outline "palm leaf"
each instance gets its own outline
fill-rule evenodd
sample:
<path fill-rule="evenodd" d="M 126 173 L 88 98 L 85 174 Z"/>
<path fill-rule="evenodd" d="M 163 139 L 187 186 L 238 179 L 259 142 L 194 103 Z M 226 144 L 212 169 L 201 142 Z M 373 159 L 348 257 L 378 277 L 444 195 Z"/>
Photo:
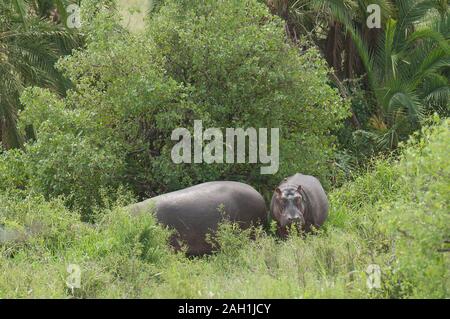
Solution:
<path fill-rule="evenodd" d="M 67 27 L 67 23 L 68 17 L 66 9 L 66 5 L 65 5 L 64 1 L 60 0 L 54 0 L 59 14 L 60 14 L 61 18 L 61 21 L 63 21 L 64 26 Z"/>
<path fill-rule="evenodd" d="M 14 0 L 13 3 L 19 16 L 20 20 L 26 29 L 28 29 L 27 13 L 26 15 L 26 13 L 27 11 L 25 2 L 22 0 Z"/>

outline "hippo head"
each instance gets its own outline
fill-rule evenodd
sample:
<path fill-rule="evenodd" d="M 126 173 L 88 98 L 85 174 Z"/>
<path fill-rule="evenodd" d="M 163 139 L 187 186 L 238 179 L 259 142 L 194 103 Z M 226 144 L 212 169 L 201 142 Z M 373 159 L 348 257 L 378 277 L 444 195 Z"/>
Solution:
<path fill-rule="evenodd" d="M 303 229 L 305 225 L 305 219 L 304 215 L 305 209 L 302 192 L 302 187 L 300 186 L 297 187 L 293 186 L 287 186 L 280 189 L 281 188 L 276 187 L 274 194 L 275 193 L 273 200 L 273 209 L 272 213 L 274 218 L 282 229 L 289 228 L 292 224 L 296 225 L 299 231 Z"/>

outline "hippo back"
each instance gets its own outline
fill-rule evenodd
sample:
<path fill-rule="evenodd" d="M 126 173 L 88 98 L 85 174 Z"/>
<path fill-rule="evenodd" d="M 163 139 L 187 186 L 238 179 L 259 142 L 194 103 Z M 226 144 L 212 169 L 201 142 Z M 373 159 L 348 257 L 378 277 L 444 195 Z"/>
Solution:
<path fill-rule="evenodd" d="M 199 255 L 211 252 L 212 248 L 210 243 L 206 241 L 207 234 L 214 234 L 217 230 L 218 225 L 224 217 L 236 223 L 243 229 L 259 224 L 265 224 L 267 220 L 267 213 L 263 197 L 252 187 L 243 183 L 226 181 L 204 183 L 184 189 L 161 195 L 131 206 L 131 211 L 135 213 L 141 213 L 154 207 L 157 219 L 160 223 L 176 230 L 177 235 L 172 236 L 171 243 L 175 248 L 180 248 L 181 241 L 187 245 L 189 255 Z"/>

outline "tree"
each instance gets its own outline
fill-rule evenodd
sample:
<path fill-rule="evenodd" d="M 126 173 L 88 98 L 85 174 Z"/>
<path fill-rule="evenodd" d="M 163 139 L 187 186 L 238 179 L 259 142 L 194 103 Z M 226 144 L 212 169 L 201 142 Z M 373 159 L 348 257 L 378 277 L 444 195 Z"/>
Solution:
<path fill-rule="evenodd" d="M 114 10 L 101 10 L 81 28 L 87 35 L 86 48 L 60 60 L 57 65 L 73 83 L 74 89 L 62 100 L 41 89 L 29 91 L 21 97 L 26 109 L 20 114 L 20 128 L 32 124 L 36 129 L 37 140 L 25 146 L 29 153 L 37 155 L 27 157 L 32 164 L 30 183 L 45 194 L 71 195 L 79 202 L 85 201 L 85 193 L 75 188 L 95 173 L 110 184 L 111 171 L 115 171 L 114 180 L 130 186 L 141 199 L 207 181 L 227 179 L 246 182 L 266 191 L 279 182 L 281 178 L 299 171 L 316 175 L 326 184 L 333 174 L 330 160 L 333 156 L 335 137 L 329 132 L 340 126 L 348 113 L 348 105 L 329 84 L 328 75 L 329 69 L 315 48 L 299 54 L 297 47 L 285 42 L 283 20 L 270 14 L 265 6 L 254 0 L 223 1 L 167 0 L 160 10 L 151 15 L 145 32 L 130 33 L 122 27 Z M 280 165 L 277 175 L 262 175 L 259 168 L 268 166 L 262 163 L 249 163 L 247 155 L 245 162 L 238 164 L 224 163 L 174 164 L 170 150 L 177 143 L 170 138 L 175 128 L 186 128 L 192 132 L 194 120 L 202 120 L 204 128 L 239 128 L 280 128 Z M 48 154 L 70 154 L 81 146 L 91 149 L 92 153 L 81 151 L 80 160 L 48 165 Z M 105 154 L 99 159 L 111 165 L 94 165 L 94 172 L 86 159 L 99 148 Z M 82 10 L 91 9 L 95 1 L 83 1 Z M 63 176 L 70 175 L 67 179 L 54 180 L 52 176 Z M 51 171 L 51 177 L 42 170 L 46 167 Z M 61 156 L 50 156 L 56 160 Z"/>
<path fill-rule="evenodd" d="M 447 1 L 437 0 L 380 0 L 376 1 L 354 0 L 303 0 L 295 1 L 269 0 L 268 5 L 274 10 L 283 9 L 290 36 L 295 35 L 294 40 L 300 35 L 307 35 L 320 47 L 328 63 L 335 70 L 337 86 L 342 89 L 341 80 L 364 76 L 366 88 L 371 92 L 375 102 L 374 112 L 369 124 L 371 131 L 366 133 L 375 139 L 380 148 L 393 148 L 413 130 L 419 126 L 422 115 L 426 110 L 439 110 L 444 113 L 448 112 L 449 92 L 448 70 L 449 66 L 449 22 Z M 378 29 L 369 29 L 366 23 L 369 13 L 367 9 L 369 4 L 376 4 L 380 6 L 382 27 Z"/>
<path fill-rule="evenodd" d="M 442 1 L 394 0 L 396 11 L 385 23 L 383 31 L 375 43 L 375 49 L 371 51 L 365 48 L 357 32 L 353 33 L 353 38 L 363 59 L 363 63 L 367 74 L 369 86 L 374 95 L 376 103 L 376 112 L 370 120 L 371 132 L 378 146 L 383 149 L 392 149 L 396 147 L 399 141 L 406 139 L 412 131 L 420 127 L 420 123 L 427 109 L 435 110 L 442 107 L 448 109 L 449 96 L 450 90 L 448 77 L 443 76 L 450 66 L 449 18 L 446 6 L 443 11 Z M 441 13 L 437 15 L 432 15 L 433 9 Z"/>
<path fill-rule="evenodd" d="M 64 9 L 63 1 L 35 1 L 7 0 L 0 3 L 0 72 L 1 76 L 0 87 L 0 140 L 4 148 L 10 148 L 21 147 L 24 138 L 17 132 L 16 123 L 17 112 L 20 108 L 19 98 L 20 94 L 25 87 L 34 85 L 49 88 L 60 94 L 64 94 L 69 84 L 53 66 L 60 56 L 67 54 L 81 43 L 81 38 L 75 32 L 68 29 L 62 24 L 58 24 L 53 21 L 56 8 Z"/>

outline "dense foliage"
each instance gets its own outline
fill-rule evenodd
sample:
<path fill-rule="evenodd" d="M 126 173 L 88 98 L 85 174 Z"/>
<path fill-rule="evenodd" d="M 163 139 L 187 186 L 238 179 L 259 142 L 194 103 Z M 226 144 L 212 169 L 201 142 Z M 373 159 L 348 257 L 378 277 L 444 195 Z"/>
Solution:
<path fill-rule="evenodd" d="M 57 60 L 62 56 L 70 53 L 72 49 L 78 47 L 82 41 L 81 37 L 76 30 L 67 29 L 61 18 L 55 16 L 56 8 L 60 8 L 62 18 L 66 17 L 64 7 L 66 1 L 58 0 L 53 1 L 49 0 L 22 1 L 16 0 L 5 0 L 0 3 L 0 133 L 0 142 L 4 148 L 20 147 L 25 137 L 16 130 L 17 113 L 20 108 L 19 97 L 25 87 L 33 85 L 49 88 L 56 93 L 63 95 L 70 84 L 54 67 Z M 31 130 L 27 132 L 27 137 L 33 137 Z"/>
<path fill-rule="evenodd" d="M 343 95 L 349 96 L 353 101 L 352 109 L 353 117 L 349 121 L 356 136 L 346 143 L 361 143 L 354 155 L 359 156 L 362 151 L 395 149 L 400 141 L 404 141 L 412 132 L 420 127 L 425 115 L 436 112 L 448 117 L 450 102 L 450 85 L 449 80 L 450 62 L 450 17 L 447 1 L 433 0 L 345 0 L 341 1 L 329 0 L 266 0 L 272 11 L 285 19 L 289 36 L 294 42 L 305 36 L 319 46 L 330 67 L 334 70 L 334 82 Z M 379 7 L 379 28 L 368 24 L 378 18 L 374 5 Z M 369 103 L 362 103 L 355 90 L 362 94 Z M 362 85 L 364 92 L 359 90 Z"/>
<path fill-rule="evenodd" d="M 147 32 L 143 34 L 130 34 L 119 25 L 117 15 L 109 9 L 100 10 L 90 23 L 87 47 L 60 61 L 59 67 L 75 86 L 63 99 L 44 89 L 27 89 L 21 100 L 25 107 L 19 118 L 19 127 L 33 126 L 37 141 L 28 141 L 24 150 L 12 153 L 23 165 L 24 173 L 16 187 L 25 187 L 49 198 L 65 194 L 68 207 L 82 209 L 83 216 L 90 215 L 92 207 L 99 204 L 101 189 L 108 188 L 113 193 L 122 184 L 143 198 L 210 180 L 230 179 L 245 181 L 265 191 L 285 176 L 300 170 L 321 177 L 325 182 L 332 173 L 333 143 L 336 139 L 328 133 L 338 126 L 347 115 L 347 105 L 327 83 L 328 69 L 316 50 L 312 48 L 299 55 L 298 49 L 285 42 L 281 20 L 271 15 L 264 6 L 255 2 L 224 2 L 210 1 L 199 5 L 189 2 L 169 1 L 150 19 Z M 176 165 L 171 158 L 171 132 L 178 127 L 192 128 L 194 119 L 202 119 L 204 127 L 231 128 L 280 128 L 280 169 L 278 174 L 270 176 L 260 174 L 260 164 L 214 164 Z"/>

